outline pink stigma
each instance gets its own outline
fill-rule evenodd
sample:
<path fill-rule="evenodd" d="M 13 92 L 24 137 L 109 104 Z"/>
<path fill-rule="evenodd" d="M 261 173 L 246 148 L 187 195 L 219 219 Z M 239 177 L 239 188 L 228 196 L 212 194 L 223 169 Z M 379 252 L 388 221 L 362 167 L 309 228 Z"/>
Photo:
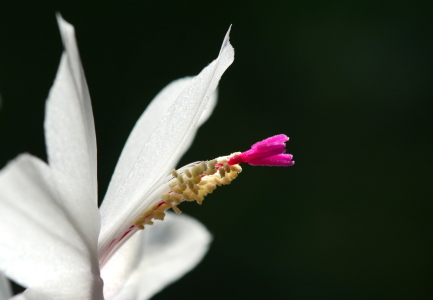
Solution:
<path fill-rule="evenodd" d="M 244 152 L 238 155 L 231 157 L 228 162 L 229 165 L 233 165 L 243 163 L 247 163 L 251 165 L 268 166 L 290 166 L 294 164 L 294 161 L 292 161 L 293 155 L 289 154 L 284 154 L 286 145 L 285 143 L 290 138 L 283 134 L 280 134 L 275 136 L 265 139 L 252 145 L 250 150 Z"/>

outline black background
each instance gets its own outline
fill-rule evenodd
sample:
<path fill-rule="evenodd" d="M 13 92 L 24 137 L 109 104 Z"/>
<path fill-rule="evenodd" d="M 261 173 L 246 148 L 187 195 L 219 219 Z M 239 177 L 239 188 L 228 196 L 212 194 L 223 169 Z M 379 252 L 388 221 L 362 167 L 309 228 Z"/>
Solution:
<path fill-rule="evenodd" d="M 287 151 L 295 155 L 296 165 L 290 168 L 246 167 L 233 185 L 217 190 L 203 205 L 183 204 L 181 209 L 204 223 L 215 237 L 209 253 L 195 270 L 157 295 L 153 299 L 246 299 L 251 297 L 277 299 L 425 299 L 433 296 L 432 188 L 433 38 L 433 1 L 171 1 L 7 1 L 0 3 L 0 92 L 2 99 L 0 114 L 0 163 L 2 167 L 20 152 L 29 152 L 46 159 L 43 132 L 44 103 L 56 72 L 62 49 L 55 18 L 56 10 L 76 27 L 78 43 L 92 98 L 97 133 L 100 198 L 104 194 L 119 154 L 133 125 L 154 95 L 171 80 L 188 75 L 195 75 L 216 57 L 229 24 L 233 24 L 231 40 L 236 52 L 235 61 L 220 81 L 220 100 L 211 118 L 200 130 L 194 144 L 180 164 L 207 159 L 247 149 L 257 141 L 275 134 L 284 133 L 291 137 Z"/>

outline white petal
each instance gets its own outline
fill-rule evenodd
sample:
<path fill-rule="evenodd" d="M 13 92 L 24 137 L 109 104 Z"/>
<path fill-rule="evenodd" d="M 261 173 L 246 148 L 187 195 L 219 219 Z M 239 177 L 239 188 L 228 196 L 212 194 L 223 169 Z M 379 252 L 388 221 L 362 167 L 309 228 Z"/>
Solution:
<path fill-rule="evenodd" d="M 0 272 L 0 300 L 4 300 L 8 299 L 12 296 L 12 292 L 11 288 L 10 283 L 7 278 L 6 278 L 2 272 Z"/>
<path fill-rule="evenodd" d="M 197 132 L 199 126 L 200 126 L 205 122 L 206 122 L 213 112 L 214 109 L 217 103 L 218 95 L 218 89 L 216 89 L 212 95 L 210 97 L 208 101 L 208 104 L 206 108 L 203 112 L 200 118 L 195 131 L 189 138 L 190 139 L 185 142 L 185 146 L 180 154 L 178 158 L 170 169 L 175 167 L 180 159 L 181 159 L 184 153 L 189 149 L 193 142 Z"/>
<path fill-rule="evenodd" d="M 42 286 L 45 281 L 68 272 L 83 272 L 99 276 L 99 269 L 96 251 L 97 235 L 95 235 L 95 221 L 91 220 L 94 216 L 93 211 L 86 211 L 86 207 L 82 203 L 89 203 L 89 195 L 74 191 L 72 186 L 65 190 L 67 183 L 62 173 L 53 173 L 45 163 L 36 158 L 29 155 L 22 155 L 7 165 L 0 173 L 0 235 L 0 268 L 7 276 L 25 287 Z M 70 210 L 74 200 L 76 209 Z M 63 186 L 58 186 L 59 182 L 64 182 Z M 76 215 L 81 212 L 79 221 Z M 83 232 L 86 223 L 88 228 Z"/>
<path fill-rule="evenodd" d="M 96 277 L 92 274 L 81 272 L 71 272 L 69 273 L 63 273 L 56 276 L 45 281 L 43 285 L 39 286 L 35 286 L 28 289 L 22 294 L 11 299 L 13 300 L 79 300 L 103 300 L 102 289 L 103 282 L 100 277 Z"/>
<path fill-rule="evenodd" d="M 143 257 L 143 238 L 147 231 L 147 227 L 145 232 L 140 232 L 136 233 L 115 253 L 101 270 L 101 276 L 104 281 L 104 295 L 106 299 L 110 299 L 120 291 L 124 286 L 126 282 L 140 263 L 140 261 Z"/>
<path fill-rule="evenodd" d="M 107 199 L 113 199 L 130 172 L 138 158 L 141 151 L 145 146 L 151 136 L 168 111 L 175 102 L 181 93 L 192 81 L 193 77 L 185 77 L 172 82 L 159 92 L 157 96 L 152 101 L 140 117 L 133 129 L 123 149 L 109 185 L 106 195 L 106 203 L 111 201 Z M 202 114 L 199 120 L 198 126 L 202 125 L 210 116 L 217 102 L 217 90 L 211 96 L 208 102 L 208 105 Z M 195 136 L 196 132 L 194 132 L 191 137 L 184 150 L 185 151 L 189 148 Z M 175 167 L 178 161 L 174 161 L 171 168 Z"/>
<path fill-rule="evenodd" d="M 155 199 L 146 198 L 168 173 L 170 169 L 183 152 L 185 147 L 190 141 L 192 135 L 196 132 L 198 123 L 210 97 L 215 90 L 222 75 L 234 59 L 234 50 L 229 41 L 229 31 L 223 43 L 219 56 L 198 75 L 193 80 L 180 94 L 178 98 L 166 113 L 147 141 L 125 182 L 115 195 L 109 194 L 115 198 L 107 197 L 102 204 L 101 211 L 102 228 L 99 243 L 100 254 L 104 251 L 115 237 L 126 230 L 129 222 L 147 208 L 154 204 Z"/>
<path fill-rule="evenodd" d="M 94 203 L 97 203 L 96 142 L 93 116 L 89 94 L 76 43 L 73 26 L 67 23 L 58 15 L 58 23 L 65 50 L 62 56 L 59 68 L 48 98 L 46 106 L 45 133 L 49 163 L 51 167 L 69 176 L 77 181 L 80 187 L 86 188 L 93 198 Z"/>
<path fill-rule="evenodd" d="M 102 270 L 102 277 L 104 281 L 104 294 L 107 300 L 139 300 L 148 299 L 169 284 L 177 280 L 199 263 L 208 249 L 211 238 L 210 234 L 204 226 L 194 219 L 185 215 L 176 215 L 168 212 L 166 219 L 162 223 L 157 223 L 152 227 L 147 227 L 143 232 L 139 232 L 133 237 L 116 253 Z M 121 268 L 126 261 L 128 268 Z M 116 289 L 111 288 L 116 285 Z M 122 289 L 117 289 L 122 286 Z"/>

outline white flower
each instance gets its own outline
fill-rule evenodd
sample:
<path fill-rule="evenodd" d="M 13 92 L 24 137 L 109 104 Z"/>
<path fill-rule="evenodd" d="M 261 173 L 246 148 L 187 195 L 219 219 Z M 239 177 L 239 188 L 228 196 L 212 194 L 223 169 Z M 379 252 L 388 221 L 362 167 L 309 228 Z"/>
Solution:
<path fill-rule="evenodd" d="M 165 210 L 186 199 L 172 200 L 174 185 L 182 186 L 183 177 L 194 164 L 178 170 L 180 177 L 174 178 L 168 174 L 191 143 L 198 126 L 207 119 L 216 101 L 215 90 L 221 76 L 234 59 L 234 53 L 227 34 L 218 57 L 196 77 L 181 79 L 170 84 L 158 94 L 138 121 L 123 150 L 100 210 L 97 206 L 96 140 L 90 98 L 75 40 L 73 27 L 59 16 L 58 21 L 65 50 L 62 56 L 58 72 L 46 104 L 45 133 L 48 156 L 48 164 L 29 154 L 23 154 L 7 165 L 0 173 L 0 269 L 10 278 L 27 288 L 25 292 L 13 299 L 147 299 L 194 267 L 203 257 L 211 238 L 206 229 L 196 221 L 184 215 L 167 214 L 166 220 L 153 227 L 146 226 L 154 219 L 163 219 Z M 213 183 L 205 184 L 203 179 L 201 189 L 211 189 Z M 4 286 L 0 297 L 9 295 Z M 134 235 L 144 224 L 147 229 Z M 205 177 L 214 180 L 212 176 L 210 171 Z M 0 290 L 4 281 L 0 277 Z M 224 162 L 225 157 L 215 162 Z M 185 176 L 186 184 L 191 184 Z M 193 186 L 190 191 L 198 191 Z"/>

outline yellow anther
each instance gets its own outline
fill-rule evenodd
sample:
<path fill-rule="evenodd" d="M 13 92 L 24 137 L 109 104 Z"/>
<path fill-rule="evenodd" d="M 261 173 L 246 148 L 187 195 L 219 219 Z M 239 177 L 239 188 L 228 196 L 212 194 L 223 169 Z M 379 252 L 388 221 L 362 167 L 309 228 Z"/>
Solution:
<path fill-rule="evenodd" d="M 188 201 L 188 190 L 186 190 L 182 195 L 182 201 L 180 202 L 184 201 Z"/>
<path fill-rule="evenodd" d="M 208 179 L 207 181 L 206 177 L 202 177 L 204 178 L 201 178 L 201 180 L 198 184 L 201 186 L 206 185 L 208 183 Z"/>
<path fill-rule="evenodd" d="M 214 160 L 209 161 L 207 164 L 210 169 L 215 169 L 215 166 L 217 162 L 218 161 L 214 159 Z"/>
<path fill-rule="evenodd" d="M 174 204 L 172 208 L 177 214 L 181 214 L 183 212 L 175 205 Z"/>
<path fill-rule="evenodd" d="M 183 192 L 187 187 L 188 186 L 184 183 L 178 183 L 178 185 L 182 190 Z"/>
<path fill-rule="evenodd" d="M 212 175 L 216 173 L 218 171 L 214 168 L 210 168 L 206 170 L 205 174 L 208 175 Z"/>
<path fill-rule="evenodd" d="M 135 221 L 134 225 L 137 226 L 144 223 L 145 221 L 145 216 L 143 216 L 141 217 Z"/>
<path fill-rule="evenodd" d="M 171 205 L 170 204 L 166 202 L 166 203 L 163 204 L 158 207 L 158 210 L 165 211 L 167 209 L 171 208 Z"/>
<path fill-rule="evenodd" d="M 153 213 L 153 209 L 147 209 L 142 215 L 142 216 L 146 217 L 152 214 Z"/>
<path fill-rule="evenodd" d="M 188 180 L 187 182 L 188 188 L 193 189 L 194 187 L 194 182 L 192 180 Z"/>
<path fill-rule="evenodd" d="M 154 219 L 160 220 L 164 220 L 165 214 L 163 211 L 155 210 L 154 213 Z"/>
<path fill-rule="evenodd" d="M 169 186 L 170 192 L 162 194 L 159 198 L 163 201 L 146 210 L 133 224 L 140 230 L 144 229 L 146 225 L 152 225 L 154 220 L 164 220 L 166 210 L 172 208 L 174 212 L 180 214 L 181 210 L 176 206 L 185 201 L 196 201 L 199 205 L 203 202 L 205 197 L 216 189 L 217 186 L 228 184 L 237 177 L 242 168 L 238 165 L 229 166 L 227 162 L 227 158 L 221 157 L 216 160 L 212 160 L 207 162 L 202 162 L 189 169 L 184 169 L 183 174 L 179 174 L 177 170 L 172 170 L 171 174 L 174 178 L 169 178 Z M 218 163 L 218 170 L 215 168 Z"/>
<path fill-rule="evenodd" d="M 182 200 L 182 196 L 178 194 L 172 194 L 174 193 L 170 194 L 170 199 L 172 199 L 174 201 L 178 201 Z"/>
<path fill-rule="evenodd" d="M 177 185 L 176 185 L 172 187 L 171 186 L 171 190 L 176 193 L 181 194 L 183 193 L 183 190 Z"/>
<path fill-rule="evenodd" d="M 219 163 L 223 164 L 227 162 L 227 158 L 223 157 L 224 158 L 219 158 Z"/>
<path fill-rule="evenodd" d="M 201 181 L 201 176 L 197 176 L 193 178 L 192 177 L 192 181 L 196 184 L 199 184 Z"/>
<path fill-rule="evenodd" d="M 195 186 L 192 190 L 191 188 L 191 192 L 195 194 L 196 195 L 198 195 L 198 191 L 196 187 Z"/>
<path fill-rule="evenodd" d="M 231 167 L 230 165 L 231 170 L 238 173 L 242 171 L 242 168 L 238 165 L 232 165 Z"/>
<path fill-rule="evenodd" d="M 214 183 L 218 186 L 224 185 L 223 184 L 220 178 L 216 177 L 214 179 Z"/>
<path fill-rule="evenodd" d="M 216 189 L 216 185 L 214 184 L 209 184 L 205 186 L 205 190 L 206 188 L 207 193 L 211 193 Z"/>
<path fill-rule="evenodd" d="M 202 203 L 204 199 L 204 197 L 199 195 L 196 199 L 197 204 L 202 205 Z"/>
<path fill-rule="evenodd" d="M 176 205 L 180 204 L 182 199 L 183 193 L 182 195 L 178 194 L 173 194 L 175 193 L 171 194 L 171 196 L 170 200 Z"/>
<path fill-rule="evenodd" d="M 170 171 L 172 172 L 171 173 L 174 178 L 177 178 L 179 175 L 175 169 L 174 169 Z"/>
<path fill-rule="evenodd" d="M 193 201 L 193 197 L 192 199 L 193 194 L 189 191 L 188 190 L 186 191 L 182 194 L 182 196 L 186 201 Z"/>
<path fill-rule="evenodd" d="M 203 171 L 200 165 L 196 165 L 198 166 L 194 166 L 191 170 L 192 176 L 195 177 L 200 176 L 203 172 Z"/>
<path fill-rule="evenodd" d="M 225 177 L 221 179 L 223 184 L 230 184 L 231 182 L 231 180 L 227 177 Z"/>
<path fill-rule="evenodd" d="M 238 177 L 238 173 L 234 171 L 233 171 L 229 173 L 229 177 L 232 181 L 233 180 Z"/>

